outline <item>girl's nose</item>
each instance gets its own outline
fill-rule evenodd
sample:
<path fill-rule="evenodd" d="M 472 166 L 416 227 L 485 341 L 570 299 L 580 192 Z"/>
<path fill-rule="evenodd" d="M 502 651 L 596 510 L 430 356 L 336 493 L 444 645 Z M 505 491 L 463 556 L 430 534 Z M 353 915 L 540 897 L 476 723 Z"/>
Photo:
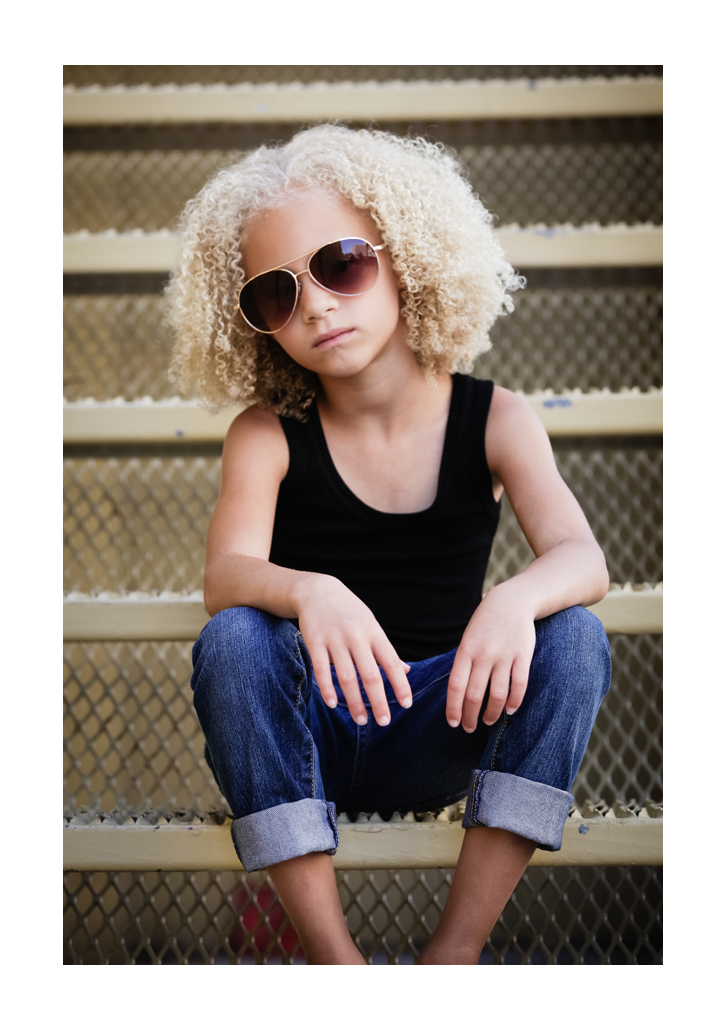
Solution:
<path fill-rule="evenodd" d="M 338 310 L 339 304 L 336 295 L 317 284 L 310 275 L 306 274 L 299 279 L 299 303 L 304 321 L 317 321 L 330 312 Z"/>

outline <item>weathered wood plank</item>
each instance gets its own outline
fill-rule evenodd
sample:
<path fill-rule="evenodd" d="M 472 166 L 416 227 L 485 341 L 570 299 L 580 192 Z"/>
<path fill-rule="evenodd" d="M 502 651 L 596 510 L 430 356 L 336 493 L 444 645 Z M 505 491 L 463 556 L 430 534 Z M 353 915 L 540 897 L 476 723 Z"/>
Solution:
<path fill-rule="evenodd" d="M 96 826 L 65 827 L 64 832 L 64 870 L 85 871 L 95 870 L 128 871 L 242 870 L 231 840 L 229 824 L 219 825 L 110 826 L 101 824 Z M 403 821 L 398 823 L 364 822 L 339 825 L 340 846 L 332 861 L 338 870 L 371 869 L 454 868 L 465 832 L 459 822 L 435 820 L 421 823 Z M 559 852 L 535 851 L 530 866 L 653 865 L 662 865 L 662 819 L 620 819 L 605 817 L 590 819 L 568 818 L 564 831 L 562 848 Z"/>
<path fill-rule="evenodd" d="M 412 119 L 431 120 L 646 116 L 663 114 L 663 82 L 658 77 L 622 78 L 508 80 L 287 84 L 146 87 L 71 89 L 64 90 L 64 125 L 139 124 L 221 122 L 234 123 L 303 122 L 326 119 L 350 119 L 356 121 Z"/>
<path fill-rule="evenodd" d="M 74 597 L 64 602 L 64 641 L 96 641 L 195 640 L 208 619 L 201 595 L 197 594 L 186 598 L 167 599 L 163 597 L 106 599 L 89 596 L 82 598 Z M 608 633 L 661 633 L 663 620 L 663 588 L 659 585 L 637 589 L 614 587 L 603 600 L 590 608 L 602 621 Z"/>
<path fill-rule="evenodd" d="M 662 227 L 647 224 L 634 226 L 538 226 L 530 227 L 505 226 L 495 230 L 508 259 L 516 268 L 650 266 L 662 266 Z M 144 234 L 140 231 L 119 233 L 111 232 L 93 234 L 83 231 L 64 236 L 63 262 L 64 274 L 102 273 L 167 272 L 173 267 L 176 259 L 177 238 L 170 230 Z"/>

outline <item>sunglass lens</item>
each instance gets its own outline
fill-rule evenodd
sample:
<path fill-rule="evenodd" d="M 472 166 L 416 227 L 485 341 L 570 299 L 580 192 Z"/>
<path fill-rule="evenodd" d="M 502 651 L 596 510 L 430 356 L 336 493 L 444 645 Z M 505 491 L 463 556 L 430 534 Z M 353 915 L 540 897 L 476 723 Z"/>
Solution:
<path fill-rule="evenodd" d="M 275 270 L 256 277 L 243 287 L 240 297 L 240 307 L 247 321 L 254 327 L 265 332 L 275 332 L 283 327 L 290 317 L 295 305 L 297 292 L 297 281 L 291 273 L 280 270 Z"/>
<path fill-rule="evenodd" d="M 379 267 L 377 255 L 366 241 L 355 237 L 334 242 L 323 247 L 312 256 L 310 264 L 311 273 L 320 284 L 331 291 L 344 295 L 353 295 L 363 293 L 370 289 L 377 280 Z"/>

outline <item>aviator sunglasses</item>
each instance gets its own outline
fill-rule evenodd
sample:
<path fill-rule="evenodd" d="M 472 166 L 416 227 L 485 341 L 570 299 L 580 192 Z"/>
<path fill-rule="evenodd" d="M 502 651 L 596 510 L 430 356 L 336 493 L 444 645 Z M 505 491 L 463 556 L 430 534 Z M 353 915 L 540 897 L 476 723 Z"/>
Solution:
<path fill-rule="evenodd" d="M 247 323 L 256 331 L 266 334 L 278 332 L 289 322 L 294 313 L 302 288 L 298 278 L 307 272 L 318 285 L 333 293 L 345 296 L 355 296 L 369 291 L 376 283 L 379 271 L 379 259 L 377 254 L 385 245 L 372 245 L 362 238 L 353 237 L 336 240 L 298 257 L 287 264 L 309 255 L 306 269 L 298 273 L 280 267 L 258 274 L 245 283 L 240 292 L 238 307 Z"/>

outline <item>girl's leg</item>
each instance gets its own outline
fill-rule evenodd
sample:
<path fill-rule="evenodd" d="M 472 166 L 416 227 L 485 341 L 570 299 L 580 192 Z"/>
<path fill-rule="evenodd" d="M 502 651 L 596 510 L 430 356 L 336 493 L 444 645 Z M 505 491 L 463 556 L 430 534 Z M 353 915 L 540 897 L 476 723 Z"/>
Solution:
<path fill-rule="evenodd" d="M 517 713 L 510 717 L 503 712 L 478 767 L 473 773 L 463 823 L 467 830 L 448 899 L 438 927 L 420 962 L 426 964 L 475 964 L 493 927 L 525 869 L 536 846 L 551 851 L 560 849 L 563 826 L 573 797 L 568 792 L 580 766 L 601 700 L 608 690 L 611 672 L 608 642 L 600 621 L 581 607 L 574 607 L 537 622 L 537 639 L 526 696 Z"/>
<path fill-rule="evenodd" d="M 311 730 L 313 722 L 319 728 L 327 714 L 312 711 L 322 707 L 308 655 L 294 624 L 254 609 L 243 607 L 222 611 L 209 621 L 193 649 L 194 670 L 192 680 L 195 707 L 205 736 L 208 760 L 235 818 L 231 830 L 236 852 L 248 873 L 266 867 L 311 963 L 364 963 L 348 935 L 336 887 L 331 857 L 338 845 L 335 805 L 325 798 L 320 766 L 323 760 Z M 318 741 L 322 748 L 336 740 L 338 767 L 346 767 L 346 742 L 330 725 Z M 346 723 L 340 719 L 345 739 Z"/>
<path fill-rule="evenodd" d="M 331 857 L 323 853 L 310 853 L 268 867 L 268 874 L 297 933 L 306 955 L 307 964 L 348 965 L 366 965 L 365 961 L 351 939 L 340 903 Z"/>
<path fill-rule="evenodd" d="M 511 896 L 537 846 L 533 841 L 500 828 L 479 828 L 466 830 L 452 885 L 444 909 L 434 936 L 420 957 L 420 964 L 478 964 L 480 955 L 491 931 Z"/>

